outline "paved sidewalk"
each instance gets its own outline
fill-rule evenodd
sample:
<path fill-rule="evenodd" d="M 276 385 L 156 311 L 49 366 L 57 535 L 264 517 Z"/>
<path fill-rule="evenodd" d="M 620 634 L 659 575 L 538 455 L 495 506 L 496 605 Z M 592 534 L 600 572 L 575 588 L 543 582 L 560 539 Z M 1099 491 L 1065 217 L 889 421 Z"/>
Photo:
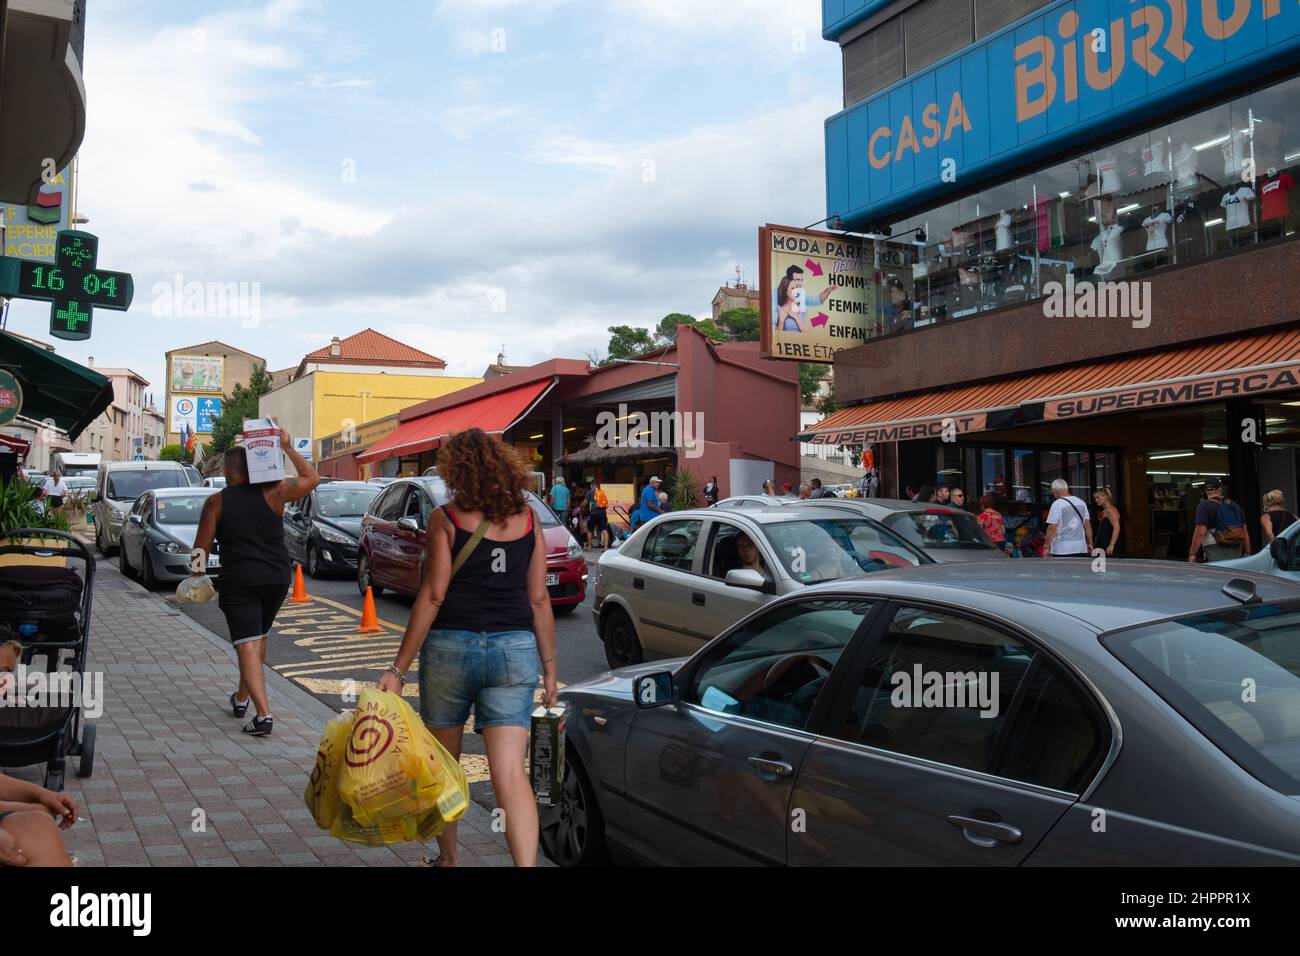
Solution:
<path fill-rule="evenodd" d="M 79 865 L 151 866 L 410 865 L 429 850 L 417 843 L 369 849 L 340 841 L 317 828 L 301 799 L 324 724 L 335 712 L 286 679 L 268 670 L 267 681 L 277 726 L 272 737 L 252 738 L 242 734 L 226 703 L 238 674 L 230 644 L 119 574 L 114 562 L 100 562 L 97 573 L 88 670 L 104 673 L 104 711 L 98 722 L 94 775 L 84 780 L 75 777 L 76 758 L 70 759 L 65 790 L 77 799 L 83 817 L 65 837 Z M 511 866 L 503 835 L 491 832 L 489 812 L 474 802 L 459 823 L 460 865 Z M 5 770 L 9 775 L 41 783 L 44 766 Z M 197 809 L 206 814 L 206 831 L 192 832 Z"/>

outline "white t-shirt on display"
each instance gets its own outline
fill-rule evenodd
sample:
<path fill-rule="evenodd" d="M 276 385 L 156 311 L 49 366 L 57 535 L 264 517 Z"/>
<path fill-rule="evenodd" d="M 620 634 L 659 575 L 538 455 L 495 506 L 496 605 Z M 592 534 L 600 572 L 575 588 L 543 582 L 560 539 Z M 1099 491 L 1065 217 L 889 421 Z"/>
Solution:
<path fill-rule="evenodd" d="M 1173 217 L 1165 210 L 1153 216 L 1150 216 L 1143 220 L 1142 224 L 1147 233 L 1147 239 L 1146 252 L 1168 249 L 1168 243 L 1166 230 Z"/>
<path fill-rule="evenodd" d="M 1232 230 L 1251 226 L 1251 218 L 1249 202 L 1255 198 L 1255 192 L 1248 186 L 1242 186 L 1236 190 L 1225 193 L 1220 204 L 1226 211 L 1226 230 Z"/>
<path fill-rule="evenodd" d="M 1091 248 L 1099 255 L 1101 262 L 1095 271 L 1103 273 L 1110 271 L 1122 256 L 1120 237 L 1123 232 L 1123 228 L 1116 224 L 1103 228 L 1091 244 Z"/>
<path fill-rule="evenodd" d="M 1004 211 L 1000 213 L 996 223 L 996 250 L 999 251 L 1010 249 L 1012 245 L 1011 229 L 1010 228 L 1012 220 L 1009 214 Z"/>
<path fill-rule="evenodd" d="M 1067 495 L 1054 501 L 1049 510 L 1047 523 L 1056 527 L 1051 549 L 1052 555 L 1083 554 L 1087 552 L 1087 544 L 1083 522 L 1088 512 L 1085 504 L 1078 498 L 1072 495 Z"/>
<path fill-rule="evenodd" d="M 1163 171 L 1165 167 L 1165 142 L 1156 140 L 1142 150 L 1142 154 L 1144 161 L 1144 174 L 1151 175 Z"/>
<path fill-rule="evenodd" d="M 1121 181 L 1118 171 L 1118 158 L 1113 155 L 1107 155 L 1099 158 L 1097 166 L 1101 185 L 1100 190 L 1101 194 L 1116 193 L 1121 190 Z"/>
<path fill-rule="evenodd" d="M 1197 182 L 1197 165 L 1198 155 L 1196 149 L 1184 142 L 1179 149 L 1174 153 L 1173 157 L 1177 185 L 1184 187 L 1196 186 Z"/>
<path fill-rule="evenodd" d="M 1247 154 L 1245 141 L 1246 137 L 1242 131 L 1233 131 L 1229 139 L 1222 144 L 1221 148 L 1224 159 L 1224 175 L 1233 175 L 1240 171 L 1243 166 Z"/>

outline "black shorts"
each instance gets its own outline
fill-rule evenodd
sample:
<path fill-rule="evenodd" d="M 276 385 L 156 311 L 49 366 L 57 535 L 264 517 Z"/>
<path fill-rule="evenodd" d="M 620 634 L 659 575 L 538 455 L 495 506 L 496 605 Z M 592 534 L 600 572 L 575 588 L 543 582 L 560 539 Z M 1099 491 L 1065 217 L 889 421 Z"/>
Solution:
<path fill-rule="evenodd" d="M 231 641 L 234 646 L 261 638 L 269 633 L 277 614 L 288 594 L 288 586 L 281 584 L 242 585 L 219 582 L 218 603 L 226 618 Z"/>
<path fill-rule="evenodd" d="M 597 514 L 594 513 L 589 516 L 588 523 L 588 529 L 594 533 L 606 531 L 608 527 L 607 514 L 603 511 Z"/>

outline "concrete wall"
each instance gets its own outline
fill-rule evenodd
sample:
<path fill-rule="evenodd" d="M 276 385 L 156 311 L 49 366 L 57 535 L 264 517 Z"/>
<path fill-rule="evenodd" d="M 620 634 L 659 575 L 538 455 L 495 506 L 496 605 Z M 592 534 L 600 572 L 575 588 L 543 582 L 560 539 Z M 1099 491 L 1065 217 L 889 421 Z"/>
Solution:
<path fill-rule="evenodd" d="M 295 438 L 311 435 L 315 439 L 312 427 L 312 416 L 316 385 L 316 374 L 309 374 L 275 390 L 261 397 L 258 404 L 258 417 L 272 417 Z M 326 434 L 340 430 L 336 427 L 326 430 Z"/>

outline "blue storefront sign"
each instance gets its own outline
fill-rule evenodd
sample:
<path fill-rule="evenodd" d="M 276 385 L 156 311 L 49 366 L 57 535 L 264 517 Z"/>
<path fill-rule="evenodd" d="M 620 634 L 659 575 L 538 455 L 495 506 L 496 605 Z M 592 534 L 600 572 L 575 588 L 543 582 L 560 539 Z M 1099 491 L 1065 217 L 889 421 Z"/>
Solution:
<path fill-rule="evenodd" d="M 825 129 L 828 216 L 838 215 L 848 228 L 868 228 L 998 179 L 1038 158 L 1099 142 L 1143 120 L 1154 120 L 1300 62 L 1300 4 L 1293 0 L 1155 0 L 1142 6 L 1129 0 L 1063 0 L 827 119 Z"/>

